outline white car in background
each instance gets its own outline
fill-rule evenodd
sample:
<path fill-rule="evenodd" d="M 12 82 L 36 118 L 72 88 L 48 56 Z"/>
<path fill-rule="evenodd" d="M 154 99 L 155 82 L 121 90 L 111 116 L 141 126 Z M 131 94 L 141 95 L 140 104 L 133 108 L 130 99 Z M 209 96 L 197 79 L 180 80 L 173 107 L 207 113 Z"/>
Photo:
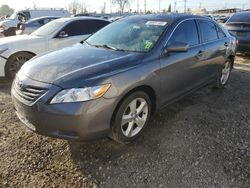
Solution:
<path fill-rule="evenodd" d="M 65 17 L 69 17 L 71 16 L 69 12 L 67 10 L 61 9 L 38 9 L 30 10 L 32 9 L 28 9 L 19 11 L 13 13 L 10 17 L 0 21 L 0 33 L 2 33 L 6 36 L 12 36 L 16 34 L 16 30 L 18 25 L 21 21 L 20 18 L 22 18 L 26 21 L 39 17 L 44 16 L 54 16 Z"/>
<path fill-rule="evenodd" d="M 44 52 L 51 51 L 63 48 L 85 40 L 89 36 L 102 28 L 110 23 L 108 20 L 92 17 L 75 17 L 71 18 L 63 18 L 55 20 L 41 27 L 29 35 L 22 35 L 3 38 L 0 39 L 0 77 L 6 77 L 10 79 L 14 78 L 16 73 L 26 61 L 39 54 Z"/>

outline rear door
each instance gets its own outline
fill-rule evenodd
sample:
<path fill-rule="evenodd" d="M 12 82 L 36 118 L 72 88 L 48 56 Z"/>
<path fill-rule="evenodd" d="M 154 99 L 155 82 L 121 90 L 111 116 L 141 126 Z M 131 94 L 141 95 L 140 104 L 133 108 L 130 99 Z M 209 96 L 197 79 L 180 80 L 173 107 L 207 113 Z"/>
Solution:
<path fill-rule="evenodd" d="M 164 103 L 185 93 L 191 90 L 201 84 L 204 80 L 205 74 L 204 76 L 205 71 L 203 63 L 203 56 L 204 48 L 200 41 L 199 34 L 197 27 L 197 24 L 195 20 L 186 20 L 177 27 L 173 34 L 168 41 L 167 46 L 170 46 L 171 44 L 180 42 L 189 44 L 189 48 L 187 52 L 170 52 L 166 55 L 160 59 L 161 69 L 160 73 L 162 89 L 164 97 L 162 97 Z"/>
<path fill-rule="evenodd" d="M 203 44 L 205 49 L 204 56 L 205 60 L 204 64 L 206 65 L 207 69 L 206 75 L 209 76 L 209 80 L 210 79 L 218 74 L 219 67 L 226 61 L 226 51 L 228 47 L 230 41 L 229 40 L 226 36 L 224 32 L 212 21 L 203 19 L 199 19 L 199 27 Z"/>

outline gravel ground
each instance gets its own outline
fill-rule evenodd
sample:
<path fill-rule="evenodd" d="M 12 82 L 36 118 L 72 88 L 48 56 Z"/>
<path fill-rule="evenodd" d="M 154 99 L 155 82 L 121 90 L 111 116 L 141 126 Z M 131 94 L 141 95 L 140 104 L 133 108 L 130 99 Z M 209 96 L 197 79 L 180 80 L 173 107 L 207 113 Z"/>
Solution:
<path fill-rule="evenodd" d="M 206 187 L 210 188 L 239 187 L 250 187 L 250 86 L 250 58 L 238 57 L 236 67 L 232 74 L 230 82 L 224 90 L 213 90 L 205 88 L 184 98 L 180 101 L 162 110 L 151 119 L 150 125 L 141 138 L 129 145 L 120 145 L 108 139 L 101 140 L 89 143 L 74 143 L 40 136 L 30 132 L 22 125 L 15 115 L 11 102 L 9 85 L 0 85 L 0 187 L 132 187 Z"/>

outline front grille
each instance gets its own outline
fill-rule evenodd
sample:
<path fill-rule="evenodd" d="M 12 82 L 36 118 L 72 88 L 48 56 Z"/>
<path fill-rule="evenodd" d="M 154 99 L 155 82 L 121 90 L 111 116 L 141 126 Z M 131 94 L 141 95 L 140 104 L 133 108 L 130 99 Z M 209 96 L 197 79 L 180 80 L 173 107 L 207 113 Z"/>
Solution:
<path fill-rule="evenodd" d="M 19 84 L 19 82 L 17 79 L 14 83 L 14 90 L 17 95 L 23 99 L 29 102 L 34 102 L 45 93 L 49 89 L 35 86 Z"/>

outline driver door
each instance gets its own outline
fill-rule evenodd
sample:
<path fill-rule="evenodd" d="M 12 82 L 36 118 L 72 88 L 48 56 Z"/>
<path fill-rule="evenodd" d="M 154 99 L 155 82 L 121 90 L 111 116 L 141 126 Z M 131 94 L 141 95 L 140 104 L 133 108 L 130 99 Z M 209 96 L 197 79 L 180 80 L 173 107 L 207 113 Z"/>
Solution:
<path fill-rule="evenodd" d="M 204 72 L 203 59 L 204 46 L 200 42 L 197 25 L 195 20 L 186 20 L 179 25 L 175 30 L 173 34 L 170 38 L 165 48 L 172 46 L 178 43 L 184 43 L 189 45 L 188 51 L 184 52 L 168 52 L 160 59 L 161 71 L 160 71 L 162 91 L 164 97 L 162 102 L 166 103 L 171 100 L 180 96 L 196 87 L 203 82 Z"/>

